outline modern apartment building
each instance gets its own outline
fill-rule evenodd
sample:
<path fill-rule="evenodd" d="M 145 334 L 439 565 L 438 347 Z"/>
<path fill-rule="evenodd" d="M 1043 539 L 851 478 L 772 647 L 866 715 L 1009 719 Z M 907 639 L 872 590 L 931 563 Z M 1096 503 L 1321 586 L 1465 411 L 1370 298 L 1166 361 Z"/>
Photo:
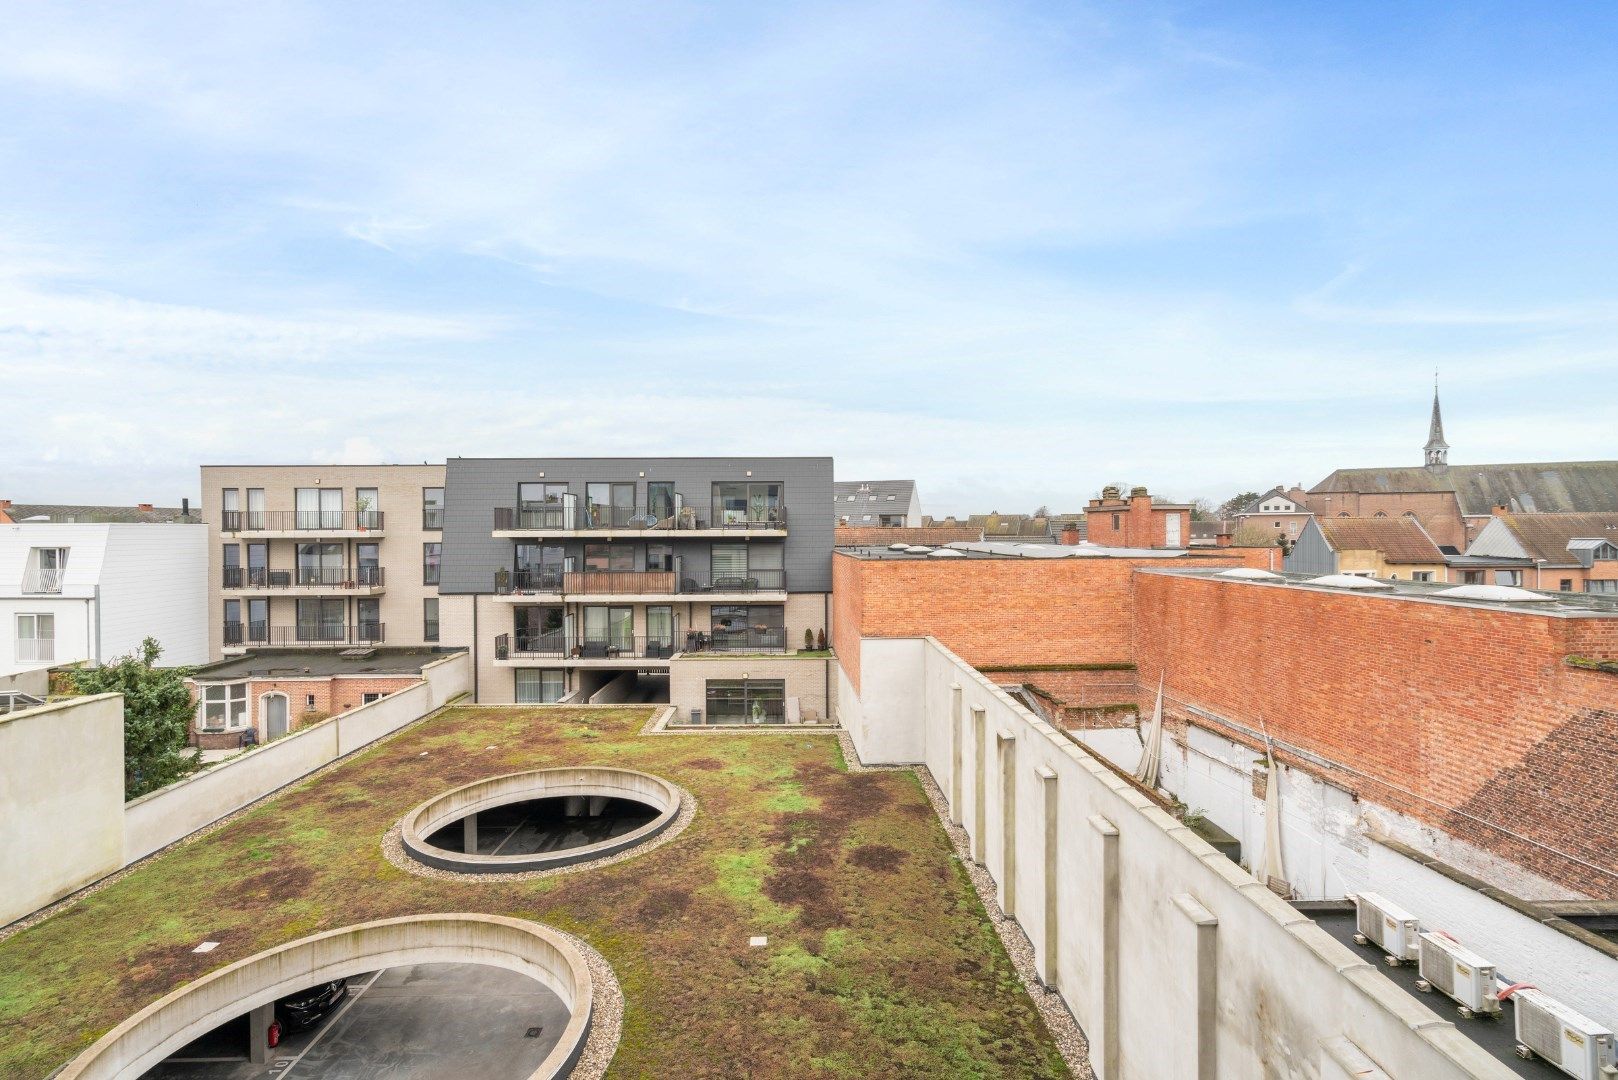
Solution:
<path fill-rule="evenodd" d="M 830 668 L 821 652 L 804 648 L 831 634 L 829 593 L 834 531 L 831 458 L 598 458 L 450 459 L 446 467 L 442 595 L 445 643 L 472 647 L 479 702 L 669 701 L 681 721 L 740 722 L 830 717 Z"/>
<path fill-rule="evenodd" d="M 440 465 L 296 466 L 203 466 L 203 518 L 208 524 L 208 641 L 211 660 L 252 649 L 436 644 L 441 636 L 438 591 L 444 515 L 444 467 Z"/>
<path fill-rule="evenodd" d="M 199 523 L 187 523 L 180 511 L 114 507 L 14 506 L 4 503 L 10 523 L 0 525 L 0 676 L 81 661 L 99 663 L 133 652 L 147 636 L 163 645 L 163 664 L 198 664 L 208 658 L 204 609 L 207 530 Z"/>

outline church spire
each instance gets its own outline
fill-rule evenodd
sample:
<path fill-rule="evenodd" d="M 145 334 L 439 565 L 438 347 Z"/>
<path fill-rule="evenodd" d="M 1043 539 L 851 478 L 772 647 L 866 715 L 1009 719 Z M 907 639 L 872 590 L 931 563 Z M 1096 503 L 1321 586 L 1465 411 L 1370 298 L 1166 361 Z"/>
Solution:
<path fill-rule="evenodd" d="M 1449 446 L 1444 440 L 1438 390 L 1438 376 L 1435 370 L 1434 392 L 1429 434 L 1429 438 L 1424 448 L 1425 464 L 1429 467 L 1447 467 L 1447 453 Z"/>

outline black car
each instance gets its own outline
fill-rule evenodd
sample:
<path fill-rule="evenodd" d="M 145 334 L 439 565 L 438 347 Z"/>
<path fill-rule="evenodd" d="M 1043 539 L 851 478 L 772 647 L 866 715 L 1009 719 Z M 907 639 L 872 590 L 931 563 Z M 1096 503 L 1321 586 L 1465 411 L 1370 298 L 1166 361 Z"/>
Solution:
<path fill-rule="evenodd" d="M 275 1004 L 275 1018 L 285 1033 L 303 1030 L 318 1023 L 337 1007 L 346 996 L 347 979 L 343 978 L 318 985 L 280 999 Z"/>

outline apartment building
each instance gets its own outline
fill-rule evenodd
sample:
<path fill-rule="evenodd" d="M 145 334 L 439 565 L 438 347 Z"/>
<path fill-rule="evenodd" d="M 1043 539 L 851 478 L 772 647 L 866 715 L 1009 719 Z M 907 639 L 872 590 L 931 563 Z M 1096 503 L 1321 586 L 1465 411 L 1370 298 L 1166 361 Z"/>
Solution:
<path fill-rule="evenodd" d="M 0 499 L 0 511 L 8 523 L 0 524 L 0 676 L 81 661 L 99 663 L 133 652 L 147 636 L 160 641 L 164 664 L 197 664 L 207 659 L 204 574 L 208 530 L 181 511 L 151 507 L 21 506 Z"/>
<path fill-rule="evenodd" d="M 439 581 L 445 501 L 443 465 L 287 466 L 203 466 L 203 518 L 208 524 L 208 654 L 211 660 L 257 648 L 320 648 L 435 644 L 440 640 Z"/>
<path fill-rule="evenodd" d="M 920 528 L 923 516 L 915 480 L 887 480 L 883 481 L 843 481 L 834 483 L 834 515 L 837 525 L 854 528 Z"/>
<path fill-rule="evenodd" d="M 758 722 L 827 719 L 832 715 L 830 668 L 816 645 L 831 634 L 829 593 L 834 527 L 831 458 L 451 458 L 446 467 L 442 595 L 445 642 L 471 645 L 479 702 L 672 702 L 682 722 Z"/>

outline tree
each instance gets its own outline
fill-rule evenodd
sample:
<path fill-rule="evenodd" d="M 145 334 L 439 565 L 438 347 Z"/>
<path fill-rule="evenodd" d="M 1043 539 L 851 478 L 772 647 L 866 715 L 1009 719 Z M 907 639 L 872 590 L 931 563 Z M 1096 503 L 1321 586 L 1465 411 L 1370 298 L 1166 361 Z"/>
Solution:
<path fill-rule="evenodd" d="M 1050 516 L 1050 512 L 1047 505 L 1042 504 L 1033 512 L 1032 516 L 1038 518 L 1046 518 Z"/>
<path fill-rule="evenodd" d="M 1252 491 L 1248 491 L 1236 495 L 1222 503 L 1218 509 L 1218 515 L 1223 519 L 1232 518 L 1238 513 L 1243 511 L 1249 506 L 1258 501 L 1260 494 Z"/>
<path fill-rule="evenodd" d="M 1275 542 L 1275 535 L 1273 531 L 1251 523 L 1245 523 L 1238 527 L 1232 539 L 1232 545 L 1238 547 L 1259 547 L 1272 546 Z"/>
<path fill-rule="evenodd" d="M 1199 498 L 1191 500 L 1190 521 L 1207 521 L 1214 519 L 1214 510 L 1210 501 L 1204 498 Z"/>
<path fill-rule="evenodd" d="M 200 767 L 200 753 L 187 746 L 188 729 L 194 710 L 190 693 L 184 682 L 184 669 L 156 667 L 162 648 L 156 639 L 147 637 L 137 651 L 97 668 L 75 670 L 72 677 L 75 689 L 82 694 L 121 693 L 124 697 L 125 797 L 130 800 L 182 778 Z"/>

